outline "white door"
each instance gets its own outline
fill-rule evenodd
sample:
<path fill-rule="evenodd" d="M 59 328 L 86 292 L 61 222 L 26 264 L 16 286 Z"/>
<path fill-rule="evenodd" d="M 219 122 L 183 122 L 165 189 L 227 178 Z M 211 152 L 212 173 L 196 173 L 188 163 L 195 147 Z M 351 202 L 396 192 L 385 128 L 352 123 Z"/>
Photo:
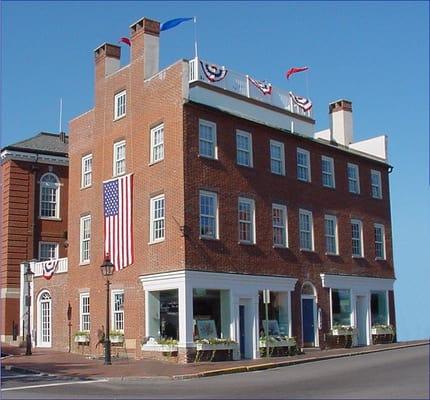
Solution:
<path fill-rule="evenodd" d="M 357 296 L 356 301 L 357 325 L 357 344 L 362 346 L 367 345 L 367 309 L 366 305 L 365 296 Z"/>
<path fill-rule="evenodd" d="M 38 347 L 51 347 L 52 337 L 52 322 L 51 297 L 48 292 L 43 292 L 39 298 L 38 311 Z"/>

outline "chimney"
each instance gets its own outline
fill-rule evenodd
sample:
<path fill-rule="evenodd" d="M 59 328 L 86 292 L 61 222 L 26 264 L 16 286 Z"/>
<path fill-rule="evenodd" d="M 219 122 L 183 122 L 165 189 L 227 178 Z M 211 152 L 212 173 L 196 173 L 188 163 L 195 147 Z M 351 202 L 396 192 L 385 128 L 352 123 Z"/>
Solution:
<path fill-rule="evenodd" d="M 66 139 L 67 137 L 65 132 L 60 132 L 59 137 L 60 141 L 64 143 L 66 143 Z"/>
<path fill-rule="evenodd" d="M 131 50 L 131 63 L 138 62 L 143 60 L 143 75 L 144 79 L 151 77 L 159 71 L 159 45 L 160 23 L 157 21 L 143 18 L 130 26 Z"/>
<path fill-rule="evenodd" d="M 121 49 L 119 46 L 107 43 L 105 43 L 94 50 L 96 70 L 96 81 L 105 77 L 115 72 L 120 69 L 120 63 Z"/>
<path fill-rule="evenodd" d="M 331 137 L 334 141 L 340 144 L 345 146 L 349 146 L 353 141 L 353 130 L 352 107 L 352 102 L 342 99 L 329 104 L 329 113 L 331 117 L 330 123 Z"/>

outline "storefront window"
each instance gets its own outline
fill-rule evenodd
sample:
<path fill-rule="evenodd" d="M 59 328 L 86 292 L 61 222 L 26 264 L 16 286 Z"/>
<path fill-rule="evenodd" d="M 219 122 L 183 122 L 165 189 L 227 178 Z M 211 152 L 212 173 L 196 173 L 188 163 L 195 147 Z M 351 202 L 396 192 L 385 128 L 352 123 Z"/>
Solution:
<path fill-rule="evenodd" d="M 154 338 L 179 339 L 179 324 L 178 301 L 178 289 L 174 289 L 172 290 L 148 292 L 148 310 L 149 314 L 148 323 L 148 334 Z"/>
<path fill-rule="evenodd" d="M 193 289 L 193 312 L 194 334 L 194 339 L 226 338 L 230 338 L 230 294 L 228 290 L 197 289 Z"/>
<path fill-rule="evenodd" d="M 382 291 L 378 292 L 371 292 L 371 318 L 372 326 L 380 324 L 383 325 L 387 325 L 388 323 L 387 300 L 386 296 L 386 292 Z"/>
<path fill-rule="evenodd" d="M 268 305 L 269 335 L 276 336 L 289 336 L 289 328 L 288 305 L 288 292 L 278 292 L 270 291 L 270 302 Z M 259 331 L 260 336 L 264 336 L 266 325 L 265 321 L 266 317 L 265 312 L 265 305 L 263 302 L 263 292 L 259 291 Z"/>
<path fill-rule="evenodd" d="M 351 326 L 351 307 L 350 290 L 344 289 L 332 289 L 332 326 L 340 325 L 347 326 Z"/>

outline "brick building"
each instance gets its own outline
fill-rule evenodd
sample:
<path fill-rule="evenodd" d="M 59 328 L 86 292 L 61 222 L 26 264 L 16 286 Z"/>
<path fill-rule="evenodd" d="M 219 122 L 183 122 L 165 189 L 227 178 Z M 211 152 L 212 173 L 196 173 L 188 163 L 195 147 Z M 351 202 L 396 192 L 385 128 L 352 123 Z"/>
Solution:
<path fill-rule="evenodd" d="M 64 258 L 67 254 L 66 242 L 67 238 L 68 170 L 68 139 L 66 135 L 41 132 L 37 135 L 26 140 L 7 146 L 1 150 L 1 193 L 2 197 L 1 208 L 2 221 L 1 228 L 1 291 L 0 308 L 1 322 L 0 329 L 2 342 L 19 342 L 20 310 L 20 263 L 25 260 L 35 259 L 42 260 Z"/>
<path fill-rule="evenodd" d="M 354 344 L 364 345 L 372 343 L 375 326 L 395 325 L 393 288 L 394 278 L 386 136 L 354 143 L 351 101 L 341 100 L 329 104 L 330 128 L 316 133 L 311 113 L 294 105 L 287 91 L 275 88 L 266 95 L 245 75 L 198 59 L 181 60 L 159 71 L 159 22 L 143 19 L 130 26 L 131 46 L 130 64 L 120 68 L 120 47 L 105 43 L 95 50 L 95 107 L 70 121 L 70 187 L 68 268 L 64 267 L 50 280 L 35 279 L 33 293 L 35 300 L 35 331 L 41 331 L 43 318 L 50 320 L 42 345 L 63 349 L 67 347 L 68 314 L 72 331 L 89 331 L 89 352 L 95 352 L 99 334 L 105 323 L 105 284 L 99 269 L 105 255 L 104 233 L 103 182 L 123 176 L 133 176 L 133 264 L 115 273 L 111 280 L 111 329 L 123 331 L 127 350 L 140 356 L 157 350 L 157 344 L 145 337 L 177 339 L 179 361 L 193 359 L 197 337 L 232 339 L 238 343 L 236 357 L 255 358 L 260 356 L 259 336 L 264 334 L 262 292 L 270 289 L 269 319 L 271 334 L 282 337 L 295 337 L 300 347 L 324 347 L 346 326 L 354 330 Z M 116 264 L 128 254 L 123 247 L 118 254 L 110 254 Z M 33 266 L 41 274 L 42 262 Z"/>

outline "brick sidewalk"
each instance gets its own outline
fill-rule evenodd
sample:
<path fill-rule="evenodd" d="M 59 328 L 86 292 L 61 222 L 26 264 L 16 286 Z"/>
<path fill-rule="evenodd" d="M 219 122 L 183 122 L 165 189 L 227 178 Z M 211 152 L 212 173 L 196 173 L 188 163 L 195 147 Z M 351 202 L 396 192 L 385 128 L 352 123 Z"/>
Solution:
<path fill-rule="evenodd" d="M 428 345 L 429 341 L 420 341 L 402 342 L 384 345 L 376 345 L 358 348 L 325 350 L 313 350 L 303 355 L 265 359 L 233 361 L 227 362 L 204 362 L 192 364 L 178 364 L 165 361 L 146 359 L 136 360 L 132 359 L 126 360 L 113 358 L 111 366 L 105 366 L 101 359 L 88 359 L 81 355 L 55 351 L 47 349 L 34 349 L 32 356 L 25 356 L 25 348 L 20 348 L 2 345 L 2 352 L 14 355 L 2 360 L 2 366 L 22 368 L 57 375 L 64 375 L 82 378 L 98 378 L 102 377 L 130 379 L 134 377 L 139 378 L 160 377 L 173 378 L 205 376 L 218 374 L 270 368 L 292 364 L 360 354 L 364 353 L 381 351 L 408 346 Z"/>

